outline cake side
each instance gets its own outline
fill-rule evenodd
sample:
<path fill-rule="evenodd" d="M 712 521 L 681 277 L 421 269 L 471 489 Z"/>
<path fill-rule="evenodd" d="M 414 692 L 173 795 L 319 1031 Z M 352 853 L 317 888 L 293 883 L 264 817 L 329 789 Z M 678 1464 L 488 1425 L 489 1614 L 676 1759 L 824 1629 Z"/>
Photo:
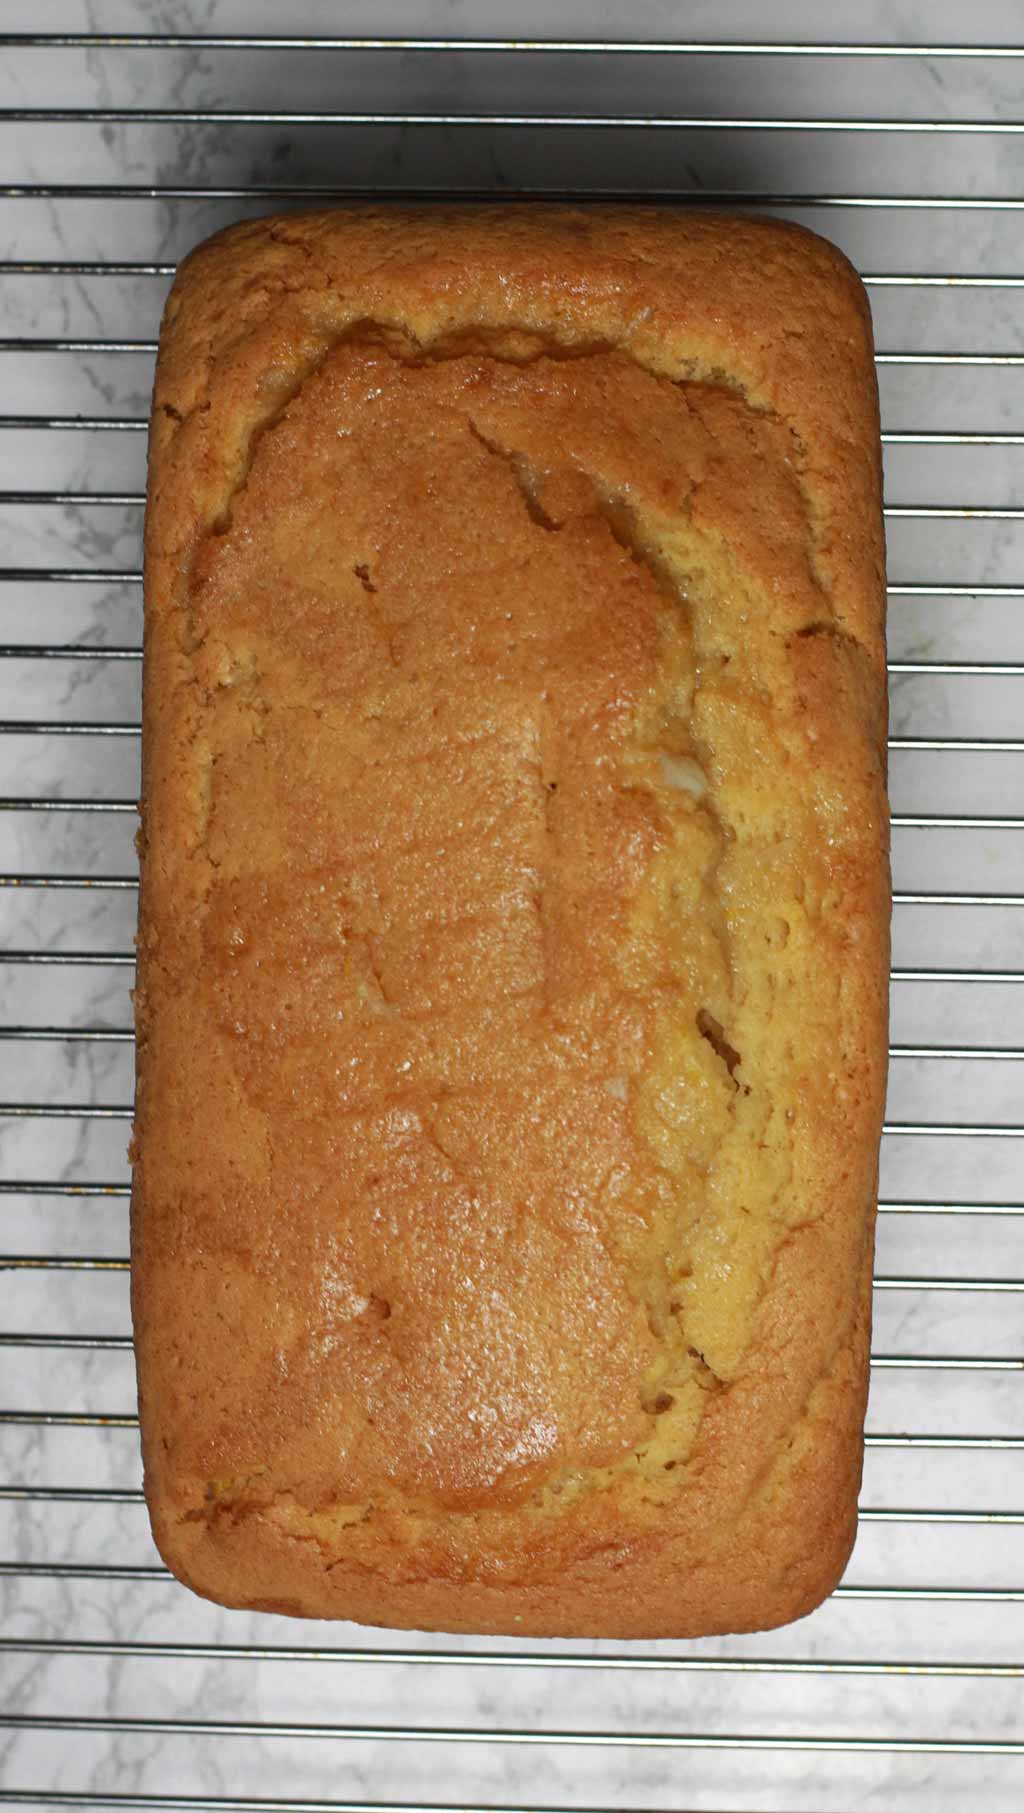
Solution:
<path fill-rule="evenodd" d="M 331 215 L 233 230 L 188 261 L 169 307 L 157 382 L 147 538 L 147 668 L 133 1285 L 150 1509 L 164 1554 L 189 1583 L 225 1601 L 407 1625 L 652 1635 L 774 1623 L 808 1608 L 835 1581 L 852 1537 L 866 1363 L 865 1281 L 884 1070 L 885 940 L 884 712 L 876 423 L 863 304 L 838 255 L 797 231 L 610 211 L 507 210 L 459 217 Z M 757 244 L 763 278 L 755 296 L 746 261 Z"/>

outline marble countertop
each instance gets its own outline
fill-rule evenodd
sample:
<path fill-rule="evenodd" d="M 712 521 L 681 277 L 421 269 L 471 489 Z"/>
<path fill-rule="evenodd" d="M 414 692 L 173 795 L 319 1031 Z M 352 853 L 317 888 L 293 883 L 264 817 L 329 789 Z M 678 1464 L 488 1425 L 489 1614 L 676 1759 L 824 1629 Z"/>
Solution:
<path fill-rule="evenodd" d="M 48 190 L 2 200 L 0 703 L 0 949 L 52 958 L 0 964 L 0 1022 L 48 1035 L 0 1039 L 3 1252 L 46 1261 L 3 1272 L 3 1327 L 46 1340 L 0 1346 L 1 1801 L 19 1791 L 41 1807 L 150 1795 L 304 1804 L 819 1813 L 959 1813 L 970 1802 L 1004 1813 L 1024 1800 L 1023 1742 L 1024 1532 L 1022 1365 L 1024 1142 L 997 1132 L 1021 1120 L 1024 987 L 999 978 L 1024 969 L 1024 896 L 1024 831 L 1008 822 L 1024 813 L 1024 315 L 1024 236 L 1024 136 L 927 130 L 929 123 L 1019 121 L 1024 62 L 1015 58 L 718 56 L 101 47 L 8 48 L 0 64 L 0 108 L 68 110 L 71 118 L 0 120 L 6 180 Z M 417 1637 L 230 1613 L 197 1600 L 160 1573 L 142 1507 L 128 1313 L 126 1119 L 74 1110 L 131 1104 L 130 989 L 138 745 L 141 503 L 153 343 L 173 261 L 218 225 L 275 206 L 263 191 L 318 186 L 720 190 L 786 198 L 775 208 L 831 236 L 868 276 L 880 356 L 890 560 L 895 908 L 890 1123 L 882 1160 L 873 1382 L 861 1533 L 843 1591 L 805 1622 L 776 1634 L 699 1644 L 527 1644 Z M 815 42 L 1022 45 L 1021 9 L 1012 3 L 819 5 L 641 4 L 631 16 L 593 4 L 443 4 L 252 5 L 216 0 L 139 5 L 7 0 L 2 31 L 519 35 Z M 910 132 L 741 127 L 402 125 L 272 118 L 293 113 L 455 114 L 917 122 Z M 115 726 L 109 734 L 16 732 L 12 719 Z M 25 798 L 124 803 L 125 810 L 14 809 Z M 118 886 L 10 886 L 12 876 L 117 878 Z M 9 1110 L 41 1102 L 73 1111 L 41 1119 Z M 230 123 L 202 116 L 223 109 L 265 117 Z"/>

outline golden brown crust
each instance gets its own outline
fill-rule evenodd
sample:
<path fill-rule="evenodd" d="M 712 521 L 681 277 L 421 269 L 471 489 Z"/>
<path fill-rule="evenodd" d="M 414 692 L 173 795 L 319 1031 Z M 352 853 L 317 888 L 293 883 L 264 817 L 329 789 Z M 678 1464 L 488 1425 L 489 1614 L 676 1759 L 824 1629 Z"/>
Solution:
<path fill-rule="evenodd" d="M 165 314 L 154 402 L 146 556 L 146 655 L 133 1292 L 148 1503 L 160 1551 L 187 1585 L 224 1603 L 426 1629 L 648 1637 L 767 1627 L 806 1613 L 836 1584 L 854 1537 L 867 1366 L 871 1238 L 885 1067 L 887 975 L 884 599 L 877 414 L 867 308 L 858 280 L 834 248 L 794 227 L 651 210 L 499 208 L 341 211 L 244 225 L 205 244 L 182 267 Z"/>

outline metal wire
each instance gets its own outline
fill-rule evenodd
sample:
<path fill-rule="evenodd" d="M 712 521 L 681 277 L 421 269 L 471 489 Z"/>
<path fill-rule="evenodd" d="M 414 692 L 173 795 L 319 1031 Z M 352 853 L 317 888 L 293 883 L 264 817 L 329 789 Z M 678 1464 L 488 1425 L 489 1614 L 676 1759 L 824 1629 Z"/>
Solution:
<path fill-rule="evenodd" d="M 117 890 L 137 890 L 139 880 L 133 876 L 8 873 L 0 875 L 0 887 Z M 927 892 L 910 892 L 897 890 L 892 894 L 895 905 L 915 905 L 1009 907 L 1024 906 L 1024 895 L 1009 893 L 964 894 L 935 891 Z M 984 979 L 1015 979 L 1015 972 L 921 971 L 891 972 L 893 979 L 930 977 L 934 979 L 951 975 L 957 978 L 979 975 Z"/>
<path fill-rule="evenodd" d="M 58 1103 L 25 1103 L 0 1101 L 0 1119 L 132 1120 L 132 1104 Z M 1024 1126 L 998 1124 L 929 1122 L 920 1123 L 885 1122 L 882 1135 L 900 1137 L 1024 1138 Z M 930 1288 L 999 1289 L 1024 1289 L 1024 1283 L 984 1283 L 959 1280 L 955 1286 L 937 1282 Z M 875 1277 L 876 1288 L 885 1288 L 886 1280 Z"/>
<path fill-rule="evenodd" d="M 144 492 L 124 493 L 85 491 L 2 491 L 0 495 L 0 505 L 45 506 L 112 507 L 116 506 L 144 508 L 145 496 Z M 888 518 L 963 520 L 1024 520 L 1024 509 L 1016 507 L 948 506 L 887 506 L 882 513 Z M 0 417 L 0 428 L 44 425 L 65 427 L 69 422 L 78 427 L 90 425 L 85 418 L 48 418 Z M 98 418 L 104 428 L 110 425 L 110 418 Z"/>
<path fill-rule="evenodd" d="M 134 814 L 138 811 L 137 800 L 130 799 L 80 798 L 49 795 L 45 796 L 0 796 L 0 812 L 45 813 Z M 993 815 L 966 815 L 939 813 L 909 814 L 892 813 L 889 821 L 893 828 L 942 829 L 1024 830 L 1024 816 L 1004 817 Z M 55 728 L 57 732 L 69 733 L 66 726 L 30 725 L 16 722 L 11 726 L 0 725 L 0 735 L 5 728 L 17 734 L 45 731 Z M 95 734 L 104 734 L 101 728 Z"/>
<path fill-rule="evenodd" d="M 60 1791 L 43 1795 L 32 1791 L 0 1789 L 0 1804 L 144 1809 L 181 1810 L 185 1813 L 256 1813 L 572 1813 L 571 1809 L 536 1807 L 532 1809 L 484 1807 L 461 1799 L 457 1807 L 438 1803 L 335 1800 L 283 1799 L 168 1795 L 83 1793 L 79 1791 Z M 615 1813 L 614 1809 L 593 1808 L 590 1813 Z"/>
<path fill-rule="evenodd" d="M 481 1806 L 478 1802 L 460 1801 L 457 1807 L 436 1802 L 324 1800 L 221 1797 L 63 1792 L 43 1795 L 30 1791 L 6 1791 L 0 1787 L 0 1804 L 61 1806 L 144 1809 L 181 1809 L 193 1813 L 222 1813 L 229 1808 L 232 1813 L 573 1813 L 572 1809 L 545 1807 L 534 1808 Z M 614 1809 L 593 1808 L 589 1813 L 617 1813 Z"/>
<path fill-rule="evenodd" d="M 836 1588 L 832 1596 L 836 1601 L 969 1605 L 1015 1605 L 1024 1603 L 1024 1590 L 1013 1588 L 964 1588 L 940 1586 L 901 1587 L 844 1585 Z M 168 1582 L 173 1578 L 170 1569 L 154 1564 L 104 1563 L 41 1563 L 0 1561 L 0 1578 L 11 1578 L 112 1581 L 133 1580 Z M 113 1418 L 114 1426 L 136 1427 Z M 52 1724 L 53 1720 L 39 1719 L 39 1725 Z"/>
<path fill-rule="evenodd" d="M 498 112 L 402 111 L 161 108 L 141 107 L 66 107 L 0 108 L 0 124 L 179 124 L 379 127 L 438 127 L 447 129 L 465 127 L 550 129 L 727 131 L 824 133 L 1013 136 L 1024 134 L 1024 122 L 989 120 L 938 120 L 685 115 Z"/>
<path fill-rule="evenodd" d="M 6 1790 L 0 1787 L 0 1804 L 174 1810 L 184 1813 L 283 1813 L 572 1813 L 571 1809 L 544 1807 L 524 1808 L 481 1806 L 461 1799 L 457 1807 L 436 1802 L 325 1800 L 224 1797 L 148 1794 L 111 1794 L 64 1791 L 42 1794 L 34 1791 Z M 615 1813 L 614 1809 L 593 1808 L 590 1813 Z"/>
<path fill-rule="evenodd" d="M 7 1179 L 0 1181 L 0 1195 L 33 1195 L 91 1197 L 130 1196 L 130 1186 L 125 1183 L 59 1179 L 35 1180 Z M 1024 1215 L 1024 1204 L 985 1201 L 952 1203 L 943 1201 L 921 1201 L 913 1202 L 880 1200 L 878 1204 L 879 1214 L 976 1215 Z M 52 1263 L 49 1259 L 27 1259 L 0 1255 L 0 1264 L 21 1264 L 38 1265 Z M 53 1260 L 54 1264 L 76 1264 L 75 1259 Z M 107 1262 L 82 1261 L 90 1264 Z"/>
<path fill-rule="evenodd" d="M 549 199 L 628 200 L 649 203 L 684 199 L 689 207 L 756 206 L 760 210 L 821 208 L 888 209 L 907 211 L 969 211 L 1016 212 L 1024 208 L 1024 200 L 1014 196 L 905 196 L 807 193 L 708 188 L 696 193 L 683 189 L 655 189 L 638 198 L 634 191 L 618 189 L 563 190 L 546 187 L 503 191 L 504 199 Z M 25 183 L 0 185 L 0 199 L 31 199 L 203 200 L 258 199 L 339 201 L 379 198 L 380 187 L 354 184 L 253 184 L 245 186 L 162 184 L 79 184 Z M 386 192 L 390 199 L 451 201 L 453 189 L 408 189 L 389 185 Z M 493 190 L 460 187 L 456 192 L 462 200 L 493 199 Z M 133 350 L 155 350 L 155 343 L 137 345 Z M 108 343 L 92 343 L 98 350 L 111 350 Z"/>
<path fill-rule="evenodd" d="M 232 1721 L 180 1718 L 73 1717 L 60 1713 L 45 1718 L 22 1714 L 0 1714 L 0 1729 L 69 1731 L 209 1737 L 234 1737 L 462 1744 L 496 1744 L 582 1748 L 687 1751 L 712 1749 L 762 1751 L 802 1751 L 824 1753 L 890 1753 L 907 1755 L 1024 1756 L 1024 1740 L 917 1739 L 881 1737 L 821 1737 L 804 1733 L 781 1737 L 764 1734 L 591 1732 L 556 1730 L 414 1726 L 239 1720 Z M 110 1570 L 120 1578 L 157 1578 L 156 1570 Z M 987 1593 L 982 1602 L 1005 1602 L 1006 1594 Z"/>
<path fill-rule="evenodd" d="M 110 432 L 115 433 L 145 432 L 148 427 L 148 417 L 0 414 L 0 431 Z M 1003 446 L 1024 445 L 1024 433 L 995 432 L 925 431 L 882 431 L 882 445 Z M 970 508 L 947 510 L 941 507 L 908 508 L 900 511 L 890 510 L 886 513 L 921 516 L 940 515 L 979 517 L 1002 515 L 998 511 Z M 45 577 L 45 570 L 1 568 L 0 578 Z M 949 277 L 937 281 L 947 284 L 969 283 L 974 280 Z M 56 569 L 59 577 L 69 578 L 68 570 Z M 13 268 L 0 262 L 0 274 Z M 913 279 L 914 282 L 931 282 L 931 279 Z M 78 274 L 91 274 L 77 267 Z M 114 268 L 108 265 L 103 272 L 108 273 Z"/>
<path fill-rule="evenodd" d="M 172 277 L 176 268 L 174 264 L 149 261 L 61 259 L 0 259 L 0 275 L 41 275 Z M 919 273 L 874 273 L 865 271 L 860 274 L 867 287 L 955 287 L 973 289 L 1024 289 L 1024 275 L 1007 274 Z M 898 442 L 905 437 L 883 434 L 883 441 Z M 969 445 L 974 437 L 956 437 L 952 441 L 966 440 Z M 565 123 L 576 125 L 587 123 L 579 120 Z M 939 437 L 938 444 L 945 444 L 945 437 Z M 537 125 L 536 119 L 524 123 Z M 1017 130 L 1024 132 L 1024 123 Z M 444 193 L 451 200 L 450 190 Z M 25 418 L 30 425 L 33 418 Z M 101 425 L 108 425 L 100 418 Z"/>
<path fill-rule="evenodd" d="M 541 39 L 446 37 L 375 37 L 367 36 L 164 33 L 115 33 L 93 31 L 81 33 L 0 33 L 0 47 L 155 49 L 265 49 L 286 50 L 399 51 L 406 55 L 447 52 L 664 56 L 772 56 L 913 58 L 1000 59 L 1024 56 L 1024 49 L 1006 45 L 964 46 L 953 45 L 820 42 L 673 40 Z"/>
<path fill-rule="evenodd" d="M 1024 1358 L 1000 1358 L 942 1355 L 871 1355 L 871 1367 L 880 1370 L 912 1370 L 1011 1372 L 1024 1371 Z M 0 1346 L 83 1351 L 131 1351 L 133 1345 L 131 1336 L 123 1335 L 0 1331 Z M 995 1520 L 1016 1522 L 1024 1517 L 1024 1513 L 981 1512 L 977 1513 L 935 1511 L 899 1513 L 894 1511 L 861 1512 L 875 1518 L 927 1518 L 934 1521 Z M 0 1487 L 0 1497 L 67 1496 L 67 1488 Z"/>
<path fill-rule="evenodd" d="M 136 962 L 131 952 L 64 953 L 44 951 L 22 952 L 0 953 L 0 963 L 65 966 L 130 967 Z M 953 1046 L 891 1046 L 889 1052 L 890 1058 L 929 1058 L 953 1060 L 1017 1060 L 1024 1057 L 1024 1051 L 1015 1047 Z M 895 983 L 949 982 L 1017 984 L 1024 979 L 1024 971 L 945 971 L 936 969 L 890 970 L 890 980 Z M 0 1039 L 116 1039 L 133 1036 L 130 1029 L 82 1026 L 53 1027 L 0 1025 Z M 24 879 L 31 885 L 60 885 L 68 878 L 18 878 L 7 879 L 19 884 Z M 73 878 L 72 886 L 120 886 L 116 880 L 92 882 Z M 1007 897 L 996 896 L 984 904 L 1002 904 Z M 1010 897 L 1010 904 L 1021 904 L 1019 897 Z"/>
<path fill-rule="evenodd" d="M 0 1804 L 175 1810 L 187 1813 L 272 1813 L 572 1813 L 571 1809 L 544 1807 L 524 1808 L 483 1806 L 460 1799 L 458 1807 L 438 1803 L 335 1800 L 283 1799 L 170 1795 L 84 1793 L 79 1791 L 60 1791 L 43 1795 L 34 1791 L 0 1789 Z M 590 1813 L 615 1813 L 614 1809 L 593 1808 Z"/>
<path fill-rule="evenodd" d="M 448 1651 L 416 1648 L 214 1644 L 178 1642 L 0 1639 L 0 1653 L 147 1658 L 249 1660 L 370 1665 L 428 1665 L 523 1669 L 696 1674 L 835 1674 L 874 1677 L 905 1667 L 911 1675 L 939 1678 L 1024 1678 L 1024 1666 L 1011 1663 L 896 1663 L 842 1659 L 636 1655 L 596 1656 L 578 1653 Z M 85 1502 L 106 1501 L 108 1494 L 93 1495 Z M 141 1491 L 131 1501 L 143 1503 Z"/>
<path fill-rule="evenodd" d="M 0 353 L 67 353 L 156 355 L 156 340 L 83 338 L 34 338 L 0 337 Z M 875 355 L 876 365 L 894 366 L 1024 367 L 1024 353 L 908 352 L 878 350 Z M 188 191 L 192 195 L 214 198 L 253 195 L 253 189 L 237 190 Z M 161 188 L 135 192 L 150 198 L 173 198 L 177 191 Z M 896 205 L 885 198 L 864 198 L 863 206 Z M 1007 201 L 984 205 L 1024 208 L 1024 201 Z M 0 187 L 0 198 L 15 195 L 14 189 Z M 793 205 L 809 205 L 812 198 L 793 198 Z M 970 207 L 975 203 L 964 200 L 943 205 Z M 94 192 L 100 196 L 110 196 L 111 190 L 100 186 Z M 93 194 L 92 190 L 78 188 L 74 194 Z M 291 191 L 268 190 L 267 194 L 285 194 Z M 829 198 L 828 205 L 836 205 L 836 198 Z M 24 186 L 17 194 L 29 194 Z M 909 205 L 932 205 L 923 201 Z M 50 189 L 45 193 L 57 195 L 57 191 Z M 851 205 L 854 198 L 846 198 Z"/>

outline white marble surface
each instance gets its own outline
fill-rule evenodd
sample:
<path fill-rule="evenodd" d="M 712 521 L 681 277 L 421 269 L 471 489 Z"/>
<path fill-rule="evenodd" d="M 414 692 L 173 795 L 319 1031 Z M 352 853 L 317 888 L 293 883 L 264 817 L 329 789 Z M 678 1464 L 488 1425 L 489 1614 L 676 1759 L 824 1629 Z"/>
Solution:
<path fill-rule="evenodd" d="M 1007 1813 L 1024 1801 L 1024 1763 L 1010 1756 L 900 1754 L 905 1740 L 1021 1741 L 1021 1680 L 987 1675 L 679 1670 L 675 1662 L 760 1659 L 985 1665 L 1022 1662 L 1024 1603 L 838 1597 L 802 1625 L 770 1636 L 682 1646 L 534 1645 L 526 1652 L 549 1662 L 569 1652 L 610 1669 L 239 1655 L 243 1645 L 410 1651 L 449 1659 L 524 1648 L 314 1626 L 219 1611 L 165 1580 L 35 1573 L 53 1565 L 152 1567 L 133 1428 L 0 1425 L 0 1483 L 127 1492 L 127 1502 L 0 1499 L 0 1557 L 21 1567 L 1 1579 L 4 1634 L 0 1794 L 179 1795 L 470 1806 L 960 1813 L 968 1803 Z M 42 183 L 572 185 L 1020 198 L 1024 138 L 994 135 L 589 130 L 39 122 L 0 126 L 7 179 Z M 0 106 L 477 111 L 986 120 L 1020 118 L 1022 62 L 1004 60 L 586 59 L 67 49 L 7 51 L 0 66 Z M 0 28 L 386 32 L 671 37 L 1022 43 L 1020 5 L 889 4 L 643 5 L 637 18 L 599 6 L 406 5 L 174 4 L 7 3 Z M 890 1136 L 883 1147 L 882 1198 L 936 1204 L 935 1214 L 886 1213 L 879 1226 L 882 1278 L 1024 1277 L 1024 1216 L 950 1216 L 946 1204 L 1024 1202 L 1024 1141 Z M 1024 597 L 942 592 L 942 586 L 1024 586 L 1024 537 L 1017 521 L 891 519 L 891 581 L 935 585 L 935 595 L 893 598 L 890 649 L 895 660 L 1024 662 Z M 4 259 L 169 263 L 218 224 L 271 206 L 240 199 L 4 199 Z M 786 210 L 835 238 L 867 273 L 1022 273 L 1024 214 L 1015 210 L 808 208 Z M 1024 1587 L 1022 1525 L 901 1523 L 865 1520 L 847 1584 L 972 1590 Z M 0 333 L 10 337 L 153 340 L 166 277 L 63 274 L 6 276 Z M 148 406 L 149 352 L 0 352 L 0 406 L 6 415 L 140 417 Z M 873 1432 L 1022 1434 L 1021 1371 L 876 1369 L 869 1422 Z M 879 1355 L 1020 1356 L 1022 1295 L 911 1288 L 878 1290 L 875 1347 Z M 1019 289 L 872 285 L 881 350 L 1024 353 Z M 1024 1511 L 1024 1467 L 1014 1450 L 870 1449 L 862 1503 L 867 1507 Z M 882 365 L 886 430 L 1024 433 L 1024 367 Z M 145 477 L 142 433 L 0 428 L 0 489 L 140 492 Z M 141 510 L 129 501 L 107 507 L 0 504 L 5 567 L 135 569 Z M 134 1407 L 129 1348 L 0 1347 L 3 1409 L 120 1414 Z M 133 644 L 140 633 L 137 585 L 0 581 L 0 642 Z M 888 446 L 889 505 L 1024 506 L 1024 445 Z M 132 721 L 138 713 L 138 662 L 24 659 L 0 659 L 0 716 Z M 8 950 L 126 952 L 133 936 L 132 891 L 0 889 L 0 942 Z M 134 737 L 4 736 L 2 794 L 131 799 L 138 783 Z M 1024 987 L 904 981 L 893 986 L 894 1043 L 1024 1047 Z M 0 873 L 133 874 L 132 815 L 0 812 Z M 2 1325 L 34 1334 L 128 1335 L 125 1270 L 30 1268 L 3 1273 Z M 892 1068 L 892 1121 L 1009 1124 L 1022 1119 L 1020 1063 L 900 1059 Z M 1012 814 L 1024 811 L 1024 756 L 1008 753 L 896 752 L 892 787 L 896 813 Z M 894 675 L 893 735 L 1021 737 L 1024 682 L 1020 675 Z M 897 889 L 1024 893 L 1024 832 L 909 828 L 894 837 Z M 129 1103 L 130 1043 L 0 1040 L 4 1102 Z M 902 968 L 1022 969 L 1022 910 L 903 905 L 895 913 L 895 963 Z M 15 1025 L 128 1027 L 128 967 L 12 965 L 0 969 L 0 1018 Z M 10 1180 L 126 1181 L 124 1120 L 0 1119 L 1 1175 Z M 25 1193 L 0 1197 L 5 1253 L 124 1258 L 127 1200 Z M 305 1725 L 614 1734 L 614 1747 L 305 1735 Z M 637 1745 L 655 1736 L 882 1739 L 864 1752 Z M 38 1728 L 52 1719 L 186 1721 L 164 1731 Z M 285 1726 L 278 1735 L 190 1733 L 194 1720 Z M 18 1646 L 98 1642 L 88 1656 Z M 158 1646 L 235 1646 L 174 1658 Z"/>

